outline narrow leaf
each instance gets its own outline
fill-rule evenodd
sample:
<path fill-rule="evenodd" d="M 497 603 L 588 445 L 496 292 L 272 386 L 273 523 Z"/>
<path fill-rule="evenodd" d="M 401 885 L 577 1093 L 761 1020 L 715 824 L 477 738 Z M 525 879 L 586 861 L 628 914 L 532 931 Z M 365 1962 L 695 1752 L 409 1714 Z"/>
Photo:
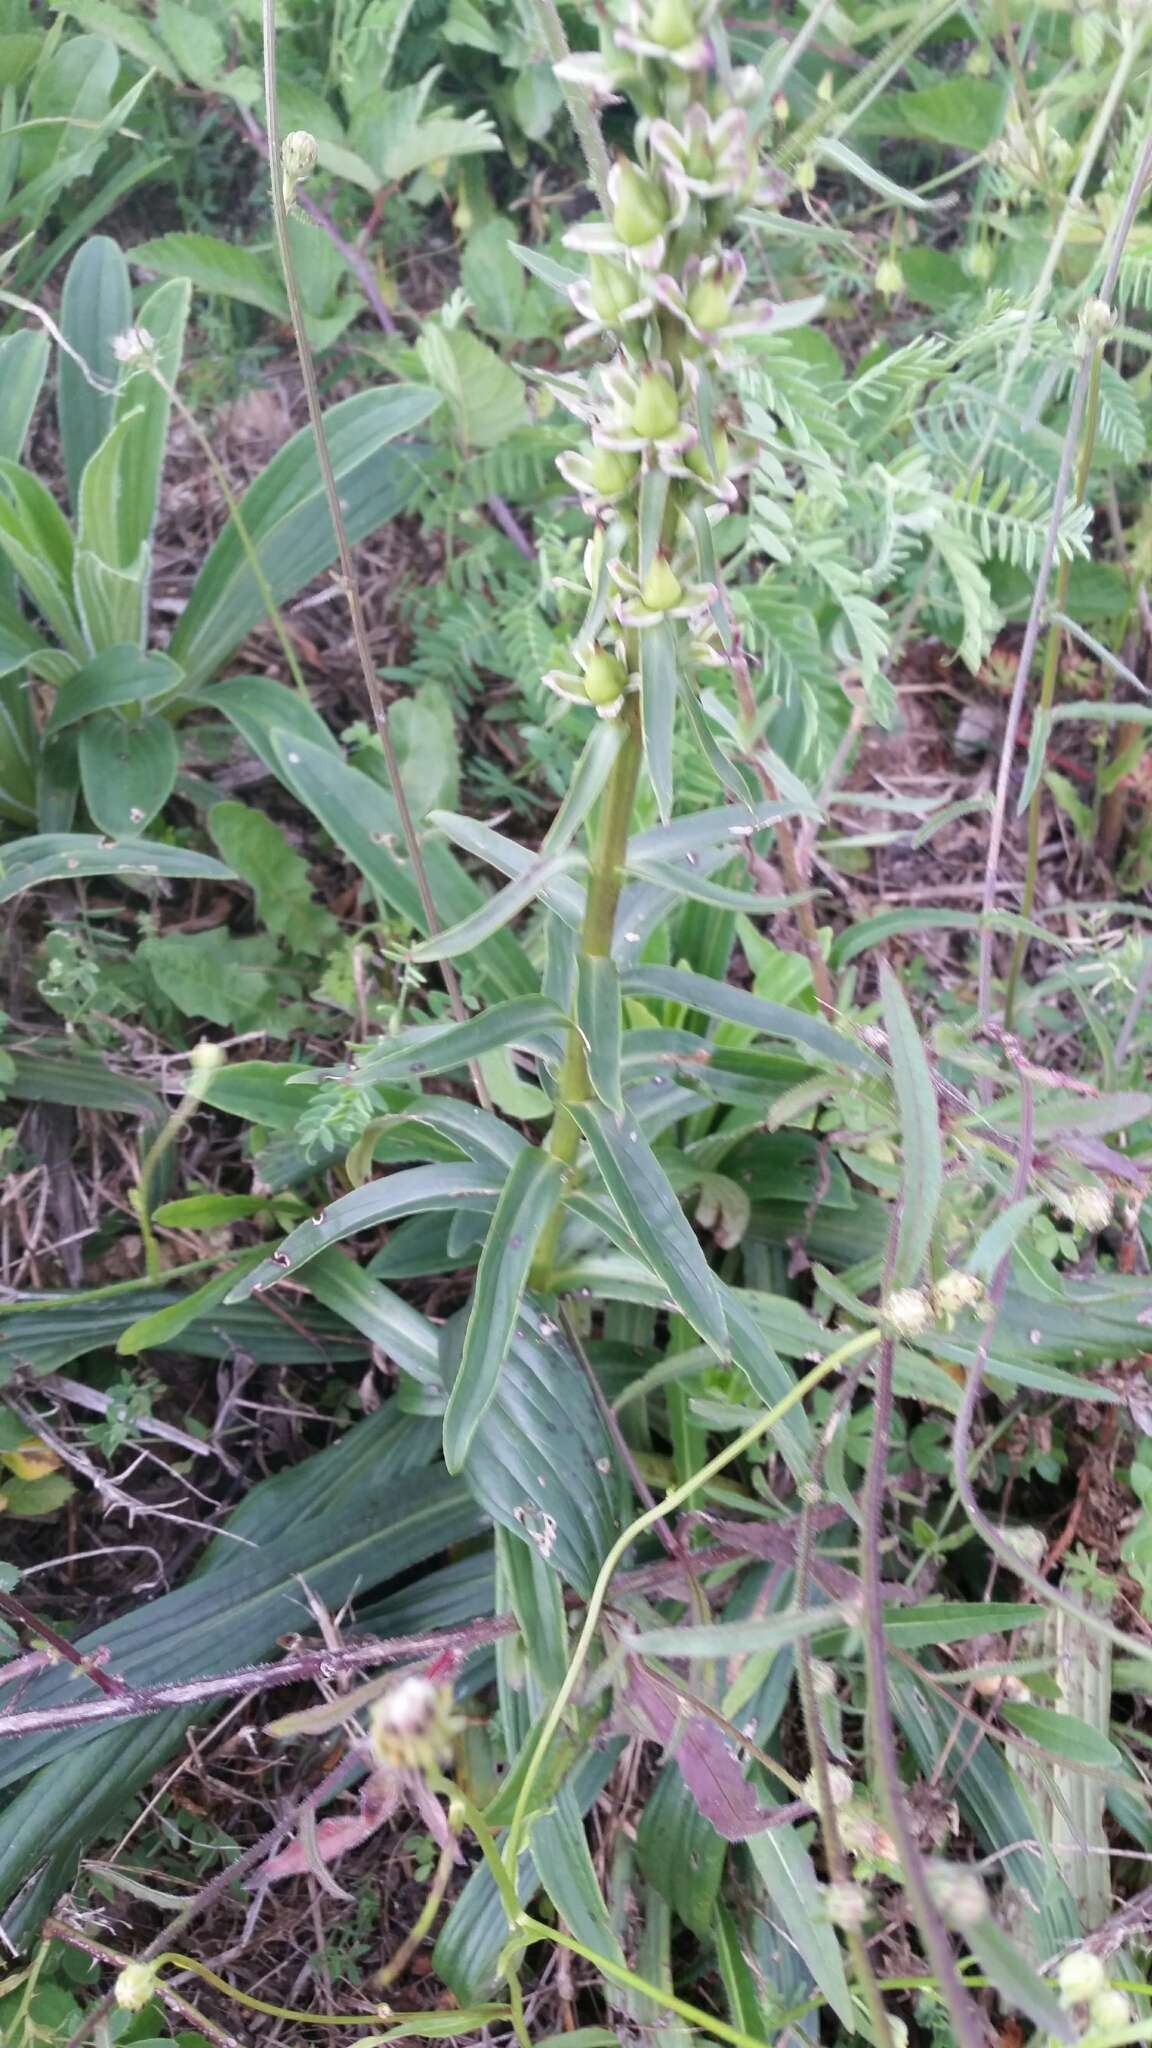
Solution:
<path fill-rule="evenodd" d="M 577 1001 L 577 1023 L 584 1042 L 589 1077 L 600 1101 L 618 1116 L 623 1116 L 625 1108 L 621 1086 L 622 1010 L 619 976 L 613 961 L 583 954 L 578 963 Z"/>
<path fill-rule="evenodd" d="M 448 1402 L 444 1423 L 444 1456 L 449 1472 L 458 1472 L 464 1464 L 474 1435 L 492 1400 L 515 1325 L 537 1243 L 559 1197 L 564 1176 L 563 1164 L 541 1148 L 525 1147 L 513 1165 L 498 1200 L 479 1263 L 460 1365 Z"/>
<path fill-rule="evenodd" d="M 904 993 L 887 963 L 881 962 L 882 1009 L 888 1038 L 903 1141 L 903 1171 L 893 1277 L 894 1286 L 914 1285 L 919 1279 L 929 1250 L 943 1186 L 943 1153 L 936 1093 L 929 1063 Z"/>
<path fill-rule="evenodd" d="M 644 755 L 661 819 L 667 823 L 671 818 L 673 794 L 673 738 L 679 683 L 675 640 L 671 624 L 666 620 L 640 634 L 641 703 Z"/>

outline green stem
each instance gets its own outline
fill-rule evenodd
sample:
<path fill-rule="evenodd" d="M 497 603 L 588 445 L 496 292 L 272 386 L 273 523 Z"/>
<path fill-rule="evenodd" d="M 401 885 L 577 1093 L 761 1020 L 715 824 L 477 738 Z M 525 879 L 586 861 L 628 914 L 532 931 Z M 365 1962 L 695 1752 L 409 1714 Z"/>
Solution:
<path fill-rule="evenodd" d="M 1102 342 L 1093 343 L 1093 356 L 1075 479 L 1075 498 L 1079 504 L 1086 497 L 1099 421 Z M 1024 919 L 1031 918 L 1037 888 L 1042 816 L 1043 782 L 1039 776 L 1029 804 L 1026 871 L 1019 915 Z M 1054 619 L 1048 630 L 1039 696 L 1035 718 L 1043 728 L 1051 714 L 1054 702 L 1063 629 Z M 1005 998 L 1005 1027 L 1011 1029 L 1019 979 L 1028 946 L 1027 934 L 1021 930 L 1016 936 L 1007 979 Z M 1059 613 L 1066 609 L 1072 559 L 1066 554 L 1058 566 L 1052 610 Z"/>
<path fill-rule="evenodd" d="M 561 84 L 567 106 L 587 167 L 591 183 L 606 217 L 610 216 L 611 206 L 608 191 L 609 160 L 596 112 L 587 94 L 566 79 Z M 563 62 L 571 53 L 555 0 L 532 0 L 532 8 L 544 38 L 550 60 L 553 65 Z"/>
<path fill-rule="evenodd" d="M 732 2026 L 646 1979 L 622 1964 L 597 1952 L 573 1937 L 539 1922 L 527 1920 L 522 1931 L 529 1940 L 546 1940 L 590 1962 L 609 1980 L 648 1999 L 688 2021 L 691 2025 L 736 2048 L 766 2048 L 763 2041 Z"/>
<path fill-rule="evenodd" d="M 802 1378 L 782 1398 L 693 1475 L 634 1520 L 615 1541 L 604 1560 L 590 1598 L 582 1629 L 563 1681 L 544 1724 L 522 1782 L 504 1850 L 505 1869 L 514 1873 L 526 1826 L 530 1798 L 544 1760 L 581 1676 L 617 1566 L 636 1539 L 654 1524 L 677 1509 L 771 1431 L 786 1414 L 847 1360 L 877 1343 L 882 1333 L 877 1328 L 855 1333 Z"/>
<path fill-rule="evenodd" d="M 591 864 L 580 946 L 583 958 L 610 958 L 617 909 L 624 878 L 624 863 L 642 755 L 641 730 L 637 699 L 630 697 L 624 711 L 625 735 L 604 792 Z M 551 1154 L 570 1169 L 575 1165 L 581 1132 L 568 1107 L 588 1100 L 590 1085 L 584 1039 L 574 1023 L 569 1029 L 564 1057 L 559 1074 L 557 1107 L 548 1143 Z M 562 1197 L 541 1235 L 529 1285 L 539 1292 L 549 1291 L 563 1217 Z"/>

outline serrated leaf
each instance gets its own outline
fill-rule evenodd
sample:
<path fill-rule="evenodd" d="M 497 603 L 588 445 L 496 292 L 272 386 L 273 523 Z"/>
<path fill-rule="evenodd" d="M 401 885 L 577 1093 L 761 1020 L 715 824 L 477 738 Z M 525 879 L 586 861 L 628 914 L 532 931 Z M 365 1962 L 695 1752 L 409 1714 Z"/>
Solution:
<path fill-rule="evenodd" d="M 208 830 L 227 864 L 253 889 L 260 921 L 272 935 L 283 939 L 291 951 L 322 956 L 340 937 L 339 923 L 314 898 L 307 863 L 291 845 L 281 827 L 265 813 L 243 803 L 230 801 L 214 805 L 207 815 Z"/>
<path fill-rule="evenodd" d="M 481 1253 L 460 1363 L 449 1398 L 444 1423 L 444 1457 L 450 1473 L 463 1468 L 474 1436 L 492 1401 L 516 1323 L 539 1238 L 560 1197 L 565 1171 L 562 1162 L 541 1148 L 525 1147 L 514 1162 L 500 1195 Z"/>
<path fill-rule="evenodd" d="M 450 405 L 459 438 L 466 449 L 488 449 L 496 447 L 529 423 L 525 385 L 508 363 L 484 341 L 462 328 L 447 329 L 429 322 L 416 345 L 425 374 Z"/>
<path fill-rule="evenodd" d="M 80 729 L 78 754 L 81 782 L 88 811 L 98 828 L 115 838 L 144 830 L 164 807 L 174 786 L 179 763 L 178 744 L 173 726 L 163 717 L 146 716 L 130 721 L 109 710 L 87 718 Z"/>
<path fill-rule="evenodd" d="M 931 1069 L 903 990 L 886 962 L 881 963 L 882 1007 L 901 1122 L 903 1165 L 892 1286 L 913 1286 L 919 1281 L 931 1243 L 943 1187 L 943 1152 L 936 1094 Z"/>
<path fill-rule="evenodd" d="M 589 1145 L 598 1172 L 631 1237 L 684 1316 L 720 1357 L 730 1355 L 723 1303 L 715 1280 L 665 1173 L 631 1113 L 618 1117 L 598 1104 L 573 1105 L 571 1111 Z"/>

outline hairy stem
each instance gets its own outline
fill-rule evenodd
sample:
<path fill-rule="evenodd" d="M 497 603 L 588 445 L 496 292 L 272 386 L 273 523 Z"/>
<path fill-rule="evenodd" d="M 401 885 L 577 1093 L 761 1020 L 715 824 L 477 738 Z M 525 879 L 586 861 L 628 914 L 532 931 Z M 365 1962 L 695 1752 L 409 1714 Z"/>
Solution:
<path fill-rule="evenodd" d="M 608 190 L 609 159 L 596 113 L 588 97 L 579 87 L 564 79 L 561 83 L 569 114 L 583 154 L 592 186 L 606 215 L 611 211 Z M 532 0 L 532 9 L 543 36 L 551 63 L 555 65 L 563 62 L 570 54 L 564 28 L 554 0 Z"/>

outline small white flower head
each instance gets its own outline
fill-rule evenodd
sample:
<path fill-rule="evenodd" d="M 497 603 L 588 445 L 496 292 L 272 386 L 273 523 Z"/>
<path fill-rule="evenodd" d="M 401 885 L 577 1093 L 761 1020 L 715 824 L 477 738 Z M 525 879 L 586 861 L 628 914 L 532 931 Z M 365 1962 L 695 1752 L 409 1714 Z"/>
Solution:
<path fill-rule="evenodd" d="M 153 1997 L 159 1972 L 156 1963 L 134 1962 L 127 1963 L 121 1970 L 115 1980 L 114 1995 L 116 2003 L 121 2009 L 134 2013 L 140 2012 Z"/>
<path fill-rule="evenodd" d="M 149 366 L 155 355 L 156 343 L 150 332 L 143 327 L 133 326 L 121 334 L 112 337 L 111 346 L 114 359 L 123 366 L 133 368 L 143 368 Z"/>
<path fill-rule="evenodd" d="M 1106 2033 L 1126 2027 L 1131 2023 L 1133 2015 L 1131 2003 L 1122 1991 L 1108 1987 L 1090 2000 L 1089 2013 L 1092 2026 Z"/>
<path fill-rule="evenodd" d="M 373 1705 L 369 1719 L 369 1742 L 377 1761 L 387 1767 L 423 1772 L 447 1761 L 451 1757 L 452 1739 L 462 1724 L 453 1711 L 452 1687 L 435 1683 L 420 1674 L 411 1674 L 393 1685 Z"/>
<path fill-rule="evenodd" d="M 974 1309 L 983 1301 L 986 1291 L 984 1282 L 976 1275 L 958 1270 L 950 1270 L 932 1287 L 932 1302 L 938 1316 L 946 1318 Z"/>
<path fill-rule="evenodd" d="M 1089 347 L 1106 339 L 1117 326 L 1118 312 L 1102 298 L 1094 297 L 1088 300 L 1080 310 L 1078 317 L 1078 330 L 1084 346 Z"/>
<path fill-rule="evenodd" d="M 931 1303 L 926 1293 L 920 1288 L 902 1288 L 886 1297 L 881 1304 L 881 1317 L 891 1332 L 896 1338 L 912 1339 L 922 1335 L 932 1326 L 934 1319 Z"/>
<path fill-rule="evenodd" d="M 866 1923 L 868 1911 L 867 1895 L 861 1886 L 849 1882 L 828 1884 L 824 1889 L 824 1904 L 828 1918 L 834 1925 L 850 1930 L 861 1930 Z"/>
<path fill-rule="evenodd" d="M 930 1892 L 934 1903 L 947 1924 L 954 1930 L 961 1933 L 980 1924 L 989 1914 L 989 1903 L 984 1885 L 975 1871 L 941 1862 L 929 1864 L 927 1871 Z"/>
<path fill-rule="evenodd" d="M 811 1676 L 814 1693 L 818 1699 L 827 1699 L 836 1697 L 838 1686 L 837 1673 L 835 1667 L 826 1661 L 813 1659 L 811 1663 Z"/>
<path fill-rule="evenodd" d="M 1089 1951 L 1080 1948 L 1064 1956 L 1057 1965 L 1056 1976 L 1062 2002 L 1068 2006 L 1085 2004 L 1101 1995 L 1108 1985 L 1103 1960 Z"/>
<path fill-rule="evenodd" d="M 1093 1183 L 1082 1183 L 1060 1193 L 1057 1204 L 1075 1228 L 1096 1236 L 1110 1224 L 1113 1213 L 1113 1198 L 1105 1188 Z"/>

